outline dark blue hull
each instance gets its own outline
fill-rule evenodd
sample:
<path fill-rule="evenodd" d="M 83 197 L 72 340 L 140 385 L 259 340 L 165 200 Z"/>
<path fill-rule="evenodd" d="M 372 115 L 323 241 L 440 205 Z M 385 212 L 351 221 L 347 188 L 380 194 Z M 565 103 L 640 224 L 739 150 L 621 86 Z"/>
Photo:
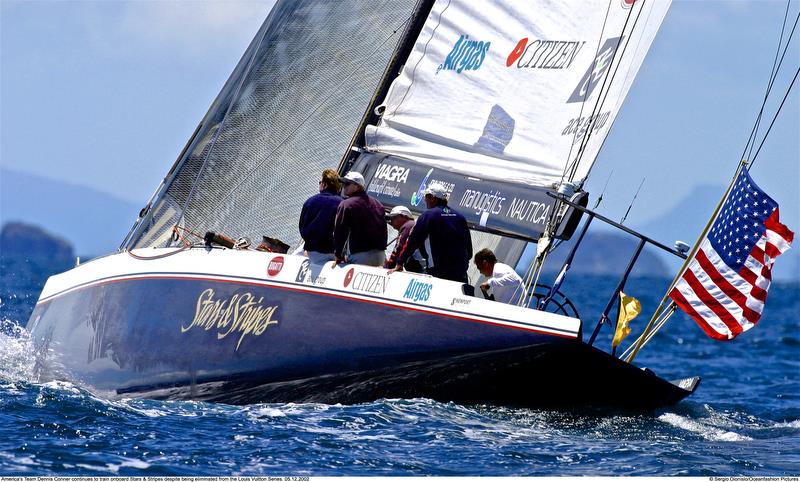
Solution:
<path fill-rule="evenodd" d="M 382 398 L 421 397 L 464 403 L 491 403 L 520 406 L 613 406 L 621 408 L 649 408 L 673 403 L 692 393 L 583 344 L 578 337 L 538 330 L 536 323 L 510 325 L 490 316 L 376 296 L 276 280 L 229 278 L 219 275 L 160 273 L 150 272 L 96 279 L 44 297 L 38 302 L 28 326 L 46 361 L 61 367 L 81 383 L 113 395 L 206 400 L 235 403 L 310 401 L 332 403 L 354 403 Z M 624 383 L 625 391 L 608 390 L 609 383 Z M 336 286 L 353 287 L 349 279 Z M 393 278 L 391 282 L 405 284 L 403 278 Z"/>

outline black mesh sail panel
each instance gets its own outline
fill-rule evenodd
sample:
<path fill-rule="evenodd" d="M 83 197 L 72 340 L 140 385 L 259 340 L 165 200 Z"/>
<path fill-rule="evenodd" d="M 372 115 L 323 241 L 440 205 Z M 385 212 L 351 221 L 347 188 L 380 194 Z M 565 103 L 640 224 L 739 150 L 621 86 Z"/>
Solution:
<path fill-rule="evenodd" d="M 285 0 L 277 3 L 220 93 L 156 196 L 149 211 L 141 220 L 126 243 L 126 247 L 166 246 L 170 243 L 171 228 L 177 224 L 200 233 L 210 230 L 224 233 L 232 237 L 246 236 L 257 242 L 264 235 L 279 238 L 293 246 L 300 242 L 297 226 L 301 206 L 307 197 L 317 192 L 320 173 L 325 167 L 336 168 L 364 112 L 416 4 L 414 0 L 389 1 L 363 0 Z"/>

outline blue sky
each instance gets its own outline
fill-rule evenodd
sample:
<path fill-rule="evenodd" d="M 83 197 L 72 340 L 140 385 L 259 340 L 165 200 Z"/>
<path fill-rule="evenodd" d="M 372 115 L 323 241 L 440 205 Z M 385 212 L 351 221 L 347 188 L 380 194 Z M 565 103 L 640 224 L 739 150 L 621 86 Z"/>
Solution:
<path fill-rule="evenodd" d="M 0 85 L 0 164 L 4 167 L 86 185 L 143 205 L 173 162 L 269 11 L 272 1 L 219 2 L 203 1 L 0 1 Z M 590 192 L 599 193 L 613 169 L 601 211 L 620 219 L 642 178 L 647 178 L 629 218 L 630 225 L 643 224 L 668 211 L 699 185 L 725 185 L 731 177 L 763 98 L 786 6 L 785 1 L 674 1 L 670 10 L 595 167 L 589 183 Z M 751 172 L 758 183 L 781 204 L 782 219 L 795 230 L 800 229 L 800 88 L 796 86 Z M 769 121 L 800 61 L 799 38 L 785 57 L 783 74 L 777 79 L 765 124 Z M 794 1 L 790 9 L 790 26 L 800 6 Z"/>

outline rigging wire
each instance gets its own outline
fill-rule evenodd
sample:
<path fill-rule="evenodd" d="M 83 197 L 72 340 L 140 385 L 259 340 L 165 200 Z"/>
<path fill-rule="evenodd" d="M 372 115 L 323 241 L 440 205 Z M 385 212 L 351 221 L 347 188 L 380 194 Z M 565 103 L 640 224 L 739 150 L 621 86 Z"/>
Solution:
<path fill-rule="evenodd" d="M 750 168 L 751 168 L 758 156 L 774 124 L 792 89 L 797 78 L 800 73 L 800 66 L 795 74 L 793 79 L 791 83 L 787 89 L 786 93 L 771 122 L 768 129 L 763 138 L 759 147 L 750 162 Z"/>
<path fill-rule="evenodd" d="M 624 223 L 636 200 L 644 183 L 646 178 L 643 178 L 628 207 L 625 213 L 621 219 L 619 223 L 620 224 L 624 224 Z"/>
<path fill-rule="evenodd" d="M 602 109 L 605 104 L 611 89 L 613 83 L 619 70 L 624 56 L 640 18 L 645 3 L 643 1 L 631 26 L 629 34 L 622 47 L 621 51 L 618 49 L 619 45 L 615 49 L 611 62 L 617 59 L 617 62 L 613 70 L 609 69 L 601 85 L 599 92 L 598 99 L 588 119 L 593 119 Z M 571 164 L 570 169 L 569 178 L 573 179 L 582 160 L 586 148 L 592 136 L 592 129 L 594 121 L 589 120 L 575 159 Z M 621 38 L 627 30 L 628 24 L 633 13 L 633 7 L 629 12 L 621 31 L 620 36 Z"/>
<path fill-rule="evenodd" d="M 757 133 L 762 117 L 764 107 L 775 79 L 777 71 L 776 66 L 778 66 L 778 59 L 780 55 L 780 49 L 786 27 L 786 21 L 787 21 L 790 4 L 790 0 L 787 0 L 787 3 L 780 35 L 768 83 L 763 102 L 755 123 L 755 126 L 748 141 L 750 145 L 750 149 L 747 155 L 750 158 L 754 144 L 755 143 L 750 141 L 754 138 L 754 134 Z M 787 42 L 787 46 L 791 39 L 791 37 Z"/>
<path fill-rule="evenodd" d="M 776 52 L 774 61 L 764 98 L 752 130 L 743 151 L 747 151 L 749 145 L 748 159 L 752 155 L 752 151 L 760 122 L 770 93 L 776 79 L 786 53 L 790 44 L 798 22 L 800 19 L 800 11 L 795 21 L 792 30 L 787 40 L 787 42 L 779 61 L 778 59 L 788 16 L 790 1 L 787 0 L 787 6 Z M 745 158 L 745 152 L 743 152 L 741 158 Z"/>
<path fill-rule="evenodd" d="M 592 63 L 592 69 L 596 68 L 597 58 L 599 54 L 605 30 L 613 0 L 609 0 L 606 14 L 604 18 L 595 53 L 594 60 Z M 573 140 L 567 156 L 567 161 L 565 164 L 562 174 L 562 183 L 565 178 L 569 169 L 569 161 L 575 144 Z M 583 111 L 589 96 L 588 91 L 581 103 L 581 108 L 579 112 L 578 118 L 582 118 Z M 588 130 L 583 132 L 586 137 Z M 628 17 L 632 12 L 630 10 Z M 598 95 L 598 103 L 600 99 Z M 624 25 L 623 30 L 624 32 Z"/>

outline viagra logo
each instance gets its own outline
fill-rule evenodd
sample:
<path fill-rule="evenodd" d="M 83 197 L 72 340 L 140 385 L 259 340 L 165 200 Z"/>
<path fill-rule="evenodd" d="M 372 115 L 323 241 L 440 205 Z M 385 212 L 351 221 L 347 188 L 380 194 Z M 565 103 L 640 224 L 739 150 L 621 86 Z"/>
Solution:
<path fill-rule="evenodd" d="M 309 276 L 310 268 L 310 262 L 306 258 L 302 263 L 298 271 L 295 281 L 304 283 L 308 280 Z"/>
<path fill-rule="evenodd" d="M 617 47 L 624 37 L 615 37 L 606 40 L 592 63 L 567 101 L 569 103 L 583 102 L 589 99 L 594 89 L 606 74 L 607 75 L 612 64 Z"/>
<path fill-rule="evenodd" d="M 465 70 L 478 70 L 482 65 L 492 42 L 488 42 L 469 40 L 469 35 L 461 35 L 446 58 L 444 62 L 438 66 L 436 74 L 443 70 L 454 70 L 459 74 Z"/>
<path fill-rule="evenodd" d="M 270 261 L 267 268 L 267 272 L 269 276 L 273 277 L 279 274 L 283 268 L 284 262 L 284 256 L 277 256 Z"/>
<path fill-rule="evenodd" d="M 409 283 L 405 292 L 403 298 L 412 300 L 416 302 L 423 301 L 428 301 L 432 290 L 432 284 L 419 281 L 413 278 Z"/>
<path fill-rule="evenodd" d="M 375 177 L 379 179 L 401 183 L 405 183 L 407 180 L 411 169 L 405 167 L 388 164 L 381 164 L 378 168 Z"/>

